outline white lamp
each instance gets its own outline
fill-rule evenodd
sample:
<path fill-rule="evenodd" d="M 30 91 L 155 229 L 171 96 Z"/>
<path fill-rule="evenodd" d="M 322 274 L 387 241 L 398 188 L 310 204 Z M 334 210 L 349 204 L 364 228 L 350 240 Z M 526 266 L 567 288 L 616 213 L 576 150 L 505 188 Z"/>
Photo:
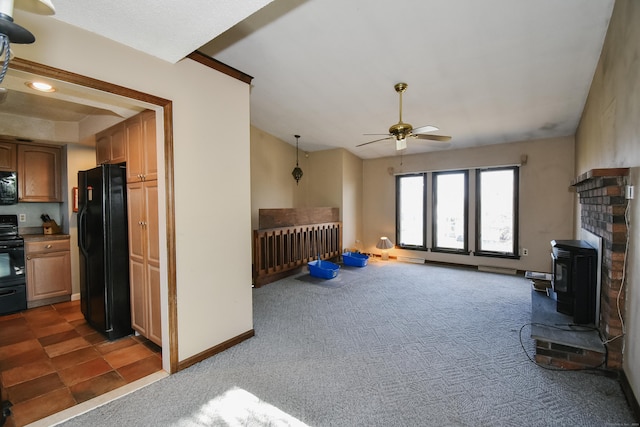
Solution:
<path fill-rule="evenodd" d="M 381 256 L 382 260 L 388 260 L 389 258 L 388 250 L 394 247 L 393 243 L 386 237 L 382 236 L 384 237 L 381 237 L 375 247 L 382 250 L 382 254 Z"/>

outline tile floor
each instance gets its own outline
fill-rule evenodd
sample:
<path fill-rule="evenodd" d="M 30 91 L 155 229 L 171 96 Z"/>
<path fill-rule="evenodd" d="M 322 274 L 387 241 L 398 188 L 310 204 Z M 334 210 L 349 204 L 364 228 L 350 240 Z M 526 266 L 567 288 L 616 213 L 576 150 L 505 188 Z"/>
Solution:
<path fill-rule="evenodd" d="M 0 383 L 3 399 L 12 401 L 12 416 L 7 419 L 4 427 L 20 427 L 83 402 L 149 375 L 162 369 L 161 349 L 141 336 L 130 336 L 111 342 L 87 324 L 80 310 L 80 301 L 71 301 L 36 308 L 10 315 L 0 316 Z"/>

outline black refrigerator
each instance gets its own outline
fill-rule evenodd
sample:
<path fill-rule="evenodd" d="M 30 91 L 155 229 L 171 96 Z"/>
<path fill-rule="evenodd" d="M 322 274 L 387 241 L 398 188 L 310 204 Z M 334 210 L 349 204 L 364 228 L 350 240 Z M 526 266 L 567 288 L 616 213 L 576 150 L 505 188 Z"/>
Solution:
<path fill-rule="evenodd" d="M 126 169 L 123 163 L 103 165 L 90 170 L 78 172 L 78 242 L 80 257 L 80 278 L 81 310 L 88 323 L 111 341 L 132 334 L 130 302 L 128 236 L 126 186 Z"/>

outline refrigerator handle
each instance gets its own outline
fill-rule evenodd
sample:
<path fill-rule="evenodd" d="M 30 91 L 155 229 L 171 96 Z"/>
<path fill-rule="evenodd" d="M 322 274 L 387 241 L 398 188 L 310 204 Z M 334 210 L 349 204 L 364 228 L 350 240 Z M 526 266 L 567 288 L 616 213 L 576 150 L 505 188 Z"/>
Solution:
<path fill-rule="evenodd" d="M 85 245 L 85 240 L 84 242 L 85 234 L 85 227 L 86 217 L 85 219 L 86 211 L 86 206 L 83 205 L 80 209 L 78 216 L 78 245 L 83 254 L 86 256 L 88 255 Z"/>

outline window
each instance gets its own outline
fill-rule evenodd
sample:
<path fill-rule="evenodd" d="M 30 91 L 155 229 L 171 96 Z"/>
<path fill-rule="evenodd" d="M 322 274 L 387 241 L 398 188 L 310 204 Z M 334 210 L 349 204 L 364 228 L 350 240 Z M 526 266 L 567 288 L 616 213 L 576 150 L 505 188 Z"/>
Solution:
<path fill-rule="evenodd" d="M 426 250 L 426 238 L 425 234 L 426 212 L 426 199 L 425 195 L 426 191 L 426 179 L 425 174 L 418 174 L 416 175 L 410 175 L 398 176 L 396 180 L 396 244 L 401 247 Z"/>
<path fill-rule="evenodd" d="M 518 189 L 519 167 L 509 167 L 486 169 L 478 169 L 476 173 L 476 255 L 511 257 L 517 257 L 518 240 Z"/>
<path fill-rule="evenodd" d="M 428 251 L 427 238 L 432 251 L 464 255 L 486 256 L 518 259 L 518 242 L 519 166 L 515 166 L 422 173 L 396 176 L 396 244 L 399 248 Z M 476 236 L 469 236 L 470 230 L 469 217 L 474 208 L 476 213 L 474 229 L 470 232 Z M 470 174 L 475 171 L 475 184 L 470 188 Z M 427 182 L 431 191 L 427 194 Z"/>
<path fill-rule="evenodd" d="M 467 252 L 467 234 L 468 230 L 467 221 L 468 199 L 468 171 L 454 171 L 452 172 L 439 172 L 433 173 L 433 202 L 432 206 L 433 220 L 433 243 L 432 251 L 440 251 Z"/>

